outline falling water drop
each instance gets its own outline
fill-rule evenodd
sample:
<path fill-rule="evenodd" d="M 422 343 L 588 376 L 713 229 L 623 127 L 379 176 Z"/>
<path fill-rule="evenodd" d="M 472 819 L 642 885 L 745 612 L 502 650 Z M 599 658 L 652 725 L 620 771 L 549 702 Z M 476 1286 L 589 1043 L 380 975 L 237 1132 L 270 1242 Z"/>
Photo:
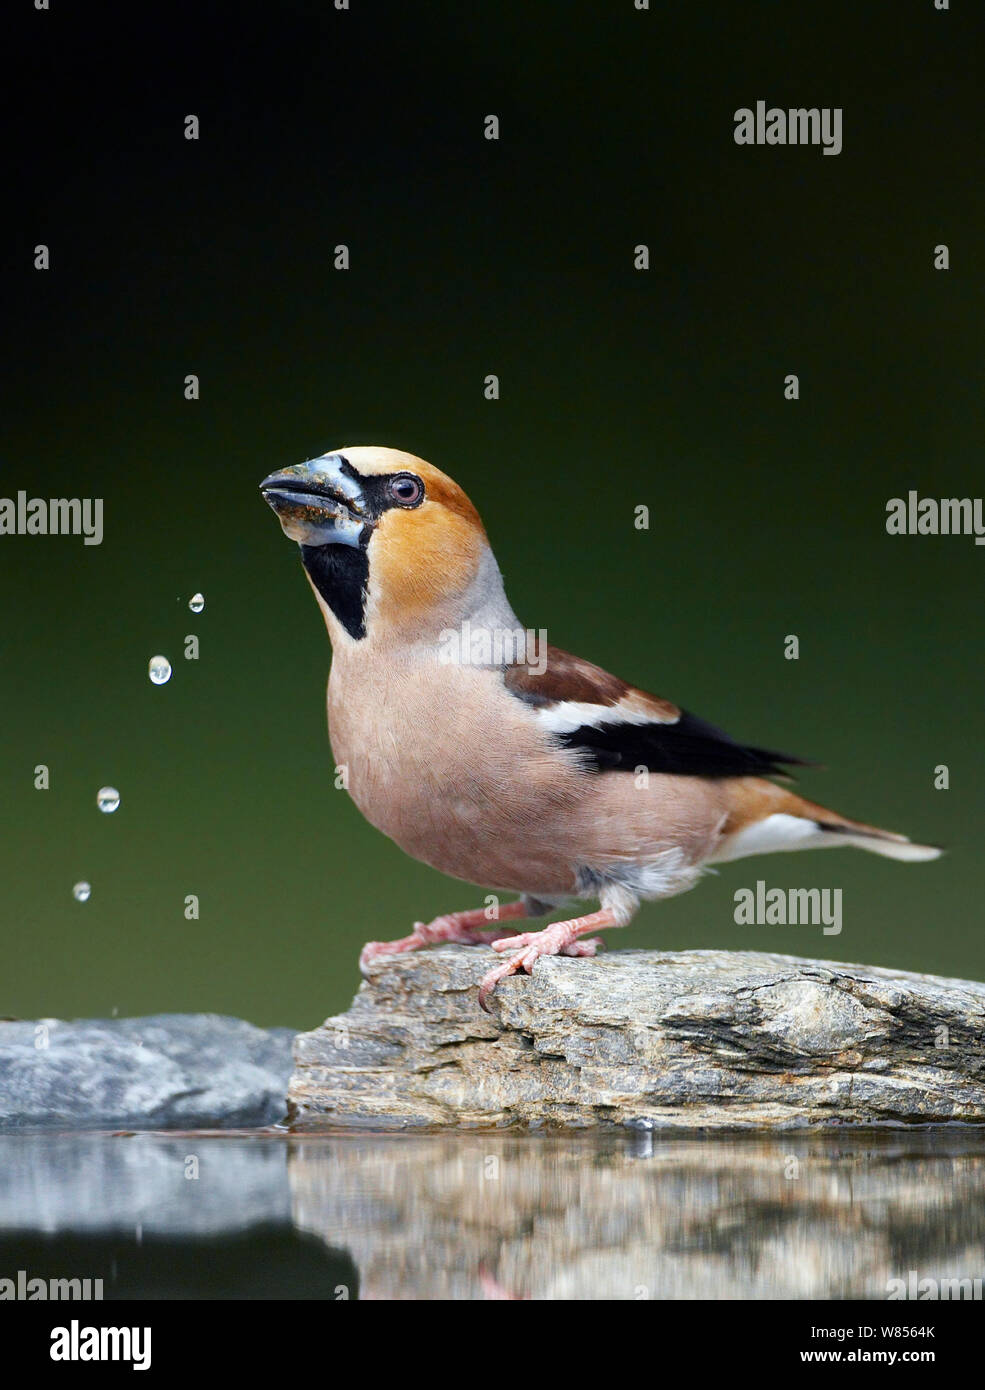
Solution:
<path fill-rule="evenodd" d="M 171 679 L 172 672 L 171 664 L 167 658 L 161 655 L 156 655 L 150 659 L 148 670 L 150 681 L 156 685 L 162 685 Z"/>
<path fill-rule="evenodd" d="M 199 592 L 194 595 L 189 601 L 188 607 L 194 613 L 199 613 L 203 611 L 205 604 L 204 596 Z"/>
<path fill-rule="evenodd" d="M 97 792 L 97 804 L 100 811 L 107 814 L 115 812 L 120 804 L 120 793 L 115 787 L 104 786 Z"/>
<path fill-rule="evenodd" d="M 91 893 L 91 885 L 85 881 L 80 881 L 75 884 L 72 891 L 75 899 L 80 902 L 87 902 Z"/>

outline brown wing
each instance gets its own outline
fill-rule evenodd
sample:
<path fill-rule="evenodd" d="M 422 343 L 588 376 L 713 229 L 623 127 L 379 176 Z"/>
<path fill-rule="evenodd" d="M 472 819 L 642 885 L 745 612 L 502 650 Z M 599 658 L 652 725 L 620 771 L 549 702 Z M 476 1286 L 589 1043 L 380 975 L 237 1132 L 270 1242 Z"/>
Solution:
<path fill-rule="evenodd" d="M 782 764 L 805 765 L 803 759 L 762 748 L 740 744 L 722 731 L 668 701 L 632 686 L 591 663 L 555 647 L 547 647 L 545 669 L 540 673 L 531 665 L 506 666 L 503 678 L 509 692 L 532 707 L 541 726 L 562 746 L 578 753 L 587 769 L 598 772 L 646 770 L 671 774 L 722 777 L 785 775 Z"/>

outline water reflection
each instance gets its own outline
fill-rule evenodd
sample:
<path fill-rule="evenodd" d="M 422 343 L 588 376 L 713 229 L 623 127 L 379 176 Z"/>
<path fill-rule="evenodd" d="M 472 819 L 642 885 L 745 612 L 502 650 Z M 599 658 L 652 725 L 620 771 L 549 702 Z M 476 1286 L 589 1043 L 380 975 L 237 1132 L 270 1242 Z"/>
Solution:
<path fill-rule="evenodd" d="M 829 1140 L 807 1136 L 680 1139 L 641 1135 L 600 1144 L 549 1138 L 434 1137 L 383 1141 L 346 1140 L 323 1149 L 291 1148 L 289 1166 L 294 1222 L 353 1255 L 365 1297 L 477 1298 L 494 1294 L 520 1298 L 886 1298 L 888 1280 L 916 1267 L 924 1277 L 982 1277 L 985 1227 L 985 1153 L 976 1139 L 956 1143 L 918 1134 Z"/>
<path fill-rule="evenodd" d="M 313 1136 L 10 1136 L 0 1139 L 0 1258 L 29 1260 L 31 1239 L 81 1241 L 100 1249 L 143 1242 L 144 1262 L 132 1250 L 120 1296 L 168 1296 L 181 1290 L 149 1266 L 154 1241 L 164 1242 L 173 1267 L 176 1249 L 234 1241 L 240 1283 L 227 1270 L 210 1285 L 206 1265 L 198 1271 L 195 1295 L 353 1297 L 384 1299 L 885 1298 L 892 1278 L 980 1279 L 985 1271 L 985 1141 L 973 1132 L 851 1133 L 836 1135 L 689 1137 L 642 1134 L 574 1137 L 477 1135 Z M 270 1241 L 279 1241 L 277 1286 L 271 1287 Z M 198 1159 L 198 1178 L 188 1178 L 189 1157 Z"/>

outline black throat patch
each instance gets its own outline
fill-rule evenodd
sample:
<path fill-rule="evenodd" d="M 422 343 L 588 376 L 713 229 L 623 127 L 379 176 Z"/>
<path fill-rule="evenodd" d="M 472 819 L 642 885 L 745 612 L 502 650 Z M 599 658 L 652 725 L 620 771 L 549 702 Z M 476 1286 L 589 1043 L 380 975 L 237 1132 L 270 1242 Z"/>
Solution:
<path fill-rule="evenodd" d="M 358 547 L 342 544 L 328 544 L 320 546 L 300 545 L 303 563 L 315 587 L 349 635 L 357 640 L 366 635 L 365 614 L 369 574 L 368 548 L 373 528 L 385 512 L 401 505 L 390 491 L 390 483 L 403 473 L 391 473 L 362 476 L 341 453 L 337 456 L 342 472 L 360 487 L 362 512 L 369 523 L 362 530 Z M 409 505 L 417 507 L 424 499 L 423 484 L 420 497 Z"/>
<path fill-rule="evenodd" d="M 365 611 L 369 569 L 368 555 L 364 546 L 333 545 L 311 546 L 301 544 L 300 548 L 303 563 L 317 591 L 350 636 L 358 640 L 365 636 Z"/>

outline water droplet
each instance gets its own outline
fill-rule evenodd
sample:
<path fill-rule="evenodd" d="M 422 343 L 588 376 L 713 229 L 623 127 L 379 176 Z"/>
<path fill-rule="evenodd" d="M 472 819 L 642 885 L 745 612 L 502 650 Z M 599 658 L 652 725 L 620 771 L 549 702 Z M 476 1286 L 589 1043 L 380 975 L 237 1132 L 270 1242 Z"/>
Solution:
<path fill-rule="evenodd" d="M 148 670 L 150 681 L 156 685 L 162 685 L 171 679 L 172 672 L 171 664 L 167 658 L 162 655 L 156 655 L 150 659 Z"/>
<path fill-rule="evenodd" d="M 91 894 L 91 885 L 85 881 L 80 881 L 75 884 L 72 891 L 75 899 L 80 902 L 87 902 Z"/>
<path fill-rule="evenodd" d="M 199 613 L 203 611 L 205 604 L 204 596 L 200 593 L 196 593 L 189 601 L 188 607 L 194 613 Z"/>
<path fill-rule="evenodd" d="M 115 787 L 106 786 L 99 789 L 97 796 L 97 804 L 100 811 L 107 814 L 115 812 L 120 804 L 120 793 Z"/>

